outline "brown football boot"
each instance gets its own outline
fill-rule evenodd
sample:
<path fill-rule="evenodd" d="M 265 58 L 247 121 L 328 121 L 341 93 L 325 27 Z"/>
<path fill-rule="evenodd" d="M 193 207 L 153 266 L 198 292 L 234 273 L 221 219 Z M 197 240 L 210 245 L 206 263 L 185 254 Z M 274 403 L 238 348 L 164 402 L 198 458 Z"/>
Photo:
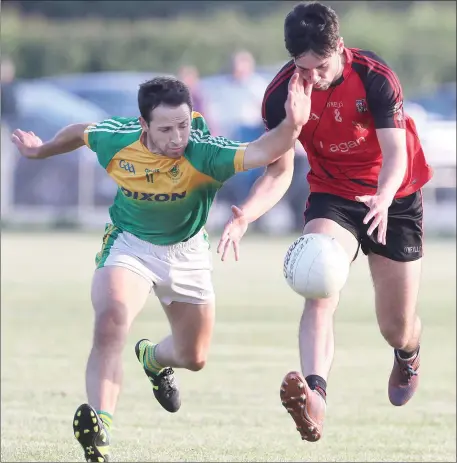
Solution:
<path fill-rule="evenodd" d="M 300 433 L 302 440 L 313 442 L 317 441 L 322 437 L 323 424 L 326 408 L 326 403 L 323 397 L 317 391 L 310 389 L 306 381 L 299 372 L 293 371 L 287 374 L 284 379 L 281 386 L 280 393 L 281 400 L 283 405 L 295 421 L 297 429 Z"/>
<path fill-rule="evenodd" d="M 394 365 L 389 379 L 388 388 L 388 395 L 391 403 L 396 406 L 401 406 L 406 404 L 413 396 L 418 386 L 419 382 L 420 354 L 418 350 L 416 355 L 411 359 L 402 359 L 396 350 L 394 352 Z"/>

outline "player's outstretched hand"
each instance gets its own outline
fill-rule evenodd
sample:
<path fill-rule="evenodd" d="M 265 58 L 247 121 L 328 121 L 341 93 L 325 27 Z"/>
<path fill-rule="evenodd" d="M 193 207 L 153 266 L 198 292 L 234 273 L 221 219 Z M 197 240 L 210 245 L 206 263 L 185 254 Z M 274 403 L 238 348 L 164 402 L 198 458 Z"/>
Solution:
<path fill-rule="evenodd" d="M 31 131 L 27 132 L 23 131 L 19 129 L 16 129 L 11 136 L 11 140 L 17 147 L 22 155 L 28 158 L 38 158 L 39 149 L 43 144 L 42 140 L 38 137 Z"/>
<path fill-rule="evenodd" d="M 231 208 L 233 214 L 231 218 L 225 226 L 220 240 L 218 245 L 217 252 L 218 254 L 222 253 L 221 260 L 225 262 L 231 243 L 234 250 L 235 260 L 239 261 L 239 242 L 246 232 L 248 227 L 248 221 L 245 217 L 243 211 L 234 205 Z"/>
<path fill-rule="evenodd" d="M 311 107 L 311 95 L 313 86 L 302 78 L 298 73 L 294 73 L 289 82 L 288 89 L 288 96 L 285 105 L 286 115 L 286 119 L 292 126 L 301 127 L 307 123 L 309 119 Z"/>
<path fill-rule="evenodd" d="M 363 221 L 364 225 L 372 221 L 367 231 L 367 235 L 370 237 L 377 228 L 377 241 L 381 244 L 386 245 L 386 239 L 388 219 L 388 209 L 392 202 L 392 198 L 386 198 L 379 195 L 366 195 L 362 196 L 356 196 L 356 200 L 365 204 L 369 209 Z"/>

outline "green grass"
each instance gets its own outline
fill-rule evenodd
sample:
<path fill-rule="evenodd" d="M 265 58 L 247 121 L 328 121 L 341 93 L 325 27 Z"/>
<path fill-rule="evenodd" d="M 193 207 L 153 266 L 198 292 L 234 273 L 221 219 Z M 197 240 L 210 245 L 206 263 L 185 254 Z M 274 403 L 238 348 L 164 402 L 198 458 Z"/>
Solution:
<path fill-rule="evenodd" d="M 387 384 L 392 362 L 392 352 L 379 334 L 374 314 L 372 289 L 365 256 L 358 257 L 337 313 L 336 334 L 336 354 L 328 389 L 328 411 L 323 439 L 315 444 L 302 442 L 292 420 L 280 404 L 279 387 L 284 374 L 299 367 L 297 334 L 302 302 L 287 286 L 282 275 L 282 257 L 293 238 L 273 240 L 250 238 L 243 243 L 241 263 L 220 263 L 214 254 L 218 311 L 215 335 L 207 368 L 198 373 L 178 371 L 184 404 L 178 414 L 168 414 L 154 401 L 148 381 L 137 363 L 133 350 L 136 340 L 145 336 L 158 340 L 169 331 L 166 319 L 157 301 L 152 297 L 133 327 L 125 353 L 125 381 L 115 418 L 113 457 L 115 461 L 387 461 L 391 462 L 456 461 L 456 335 L 455 331 L 456 281 L 456 248 L 454 242 L 428 243 L 419 309 L 424 323 L 421 387 L 413 400 L 405 407 L 395 408 L 387 400 Z M 84 371 L 92 334 L 92 314 L 89 292 L 94 256 L 101 244 L 101 237 L 81 234 L 2 234 L 1 461 L 84 461 L 82 452 L 72 434 L 72 416 L 77 406 L 85 400 Z"/>

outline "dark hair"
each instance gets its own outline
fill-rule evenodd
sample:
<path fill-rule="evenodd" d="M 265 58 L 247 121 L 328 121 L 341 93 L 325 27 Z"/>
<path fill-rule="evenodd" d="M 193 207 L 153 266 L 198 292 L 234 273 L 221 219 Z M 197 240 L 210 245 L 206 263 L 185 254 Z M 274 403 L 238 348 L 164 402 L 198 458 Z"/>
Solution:
<path fill-rule="evenodd" d="M 188 87 L 184 83 L 177 79 L 172 77 L 157 77 L 141 84 L 140 85 L 138 95 L 138 105 L 141 116 L 149 123 L 151 119 L 151 112 L 157 107 L 162 104 L 167 106 L 176 107 L 186 103 L 192 111 L 192 101 Z"/>
<path fill-rule="evenodd" d="M 329 7 L 317 2 L 312 2 L 308 3 L 301 3 L 295 6 L 293 10 L 288 14 L 285 20 L 284 27 L 285 45 L 291 57 L 295 58 L 307 52 L 312 52 L 316 55 L 322 57 L 327 57 L 337 50 L 339 35 L 339 23 L 338 18 L 334 10 Z"/>

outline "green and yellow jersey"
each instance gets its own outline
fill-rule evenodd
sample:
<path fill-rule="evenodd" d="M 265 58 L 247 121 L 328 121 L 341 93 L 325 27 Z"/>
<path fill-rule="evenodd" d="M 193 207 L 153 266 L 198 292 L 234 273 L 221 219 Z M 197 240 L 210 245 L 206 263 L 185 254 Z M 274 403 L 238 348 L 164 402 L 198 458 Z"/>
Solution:
<path fill-rule="evenodd" d="M 244 154 L 247 144 L 232 141 L 222 137 L 212 137 L 202 115 L 193 111 L 189 142 L 183 156 L 179 160 L 152 153 L 141 141 L 142 130 L 138 118 L 127 118 L 115 117 L 87 126 L 84 137 L 86 145 L 97 154 L 99 162 L 118 185 L 118 190 L 110 210 L 110 216 L 114 225 L 146 241 L 159 245 L 168 245 L 187 240 L 196 234 L 205 225 L 211 205 L 218 190 L 226 180 L 243 169 Z"/>

